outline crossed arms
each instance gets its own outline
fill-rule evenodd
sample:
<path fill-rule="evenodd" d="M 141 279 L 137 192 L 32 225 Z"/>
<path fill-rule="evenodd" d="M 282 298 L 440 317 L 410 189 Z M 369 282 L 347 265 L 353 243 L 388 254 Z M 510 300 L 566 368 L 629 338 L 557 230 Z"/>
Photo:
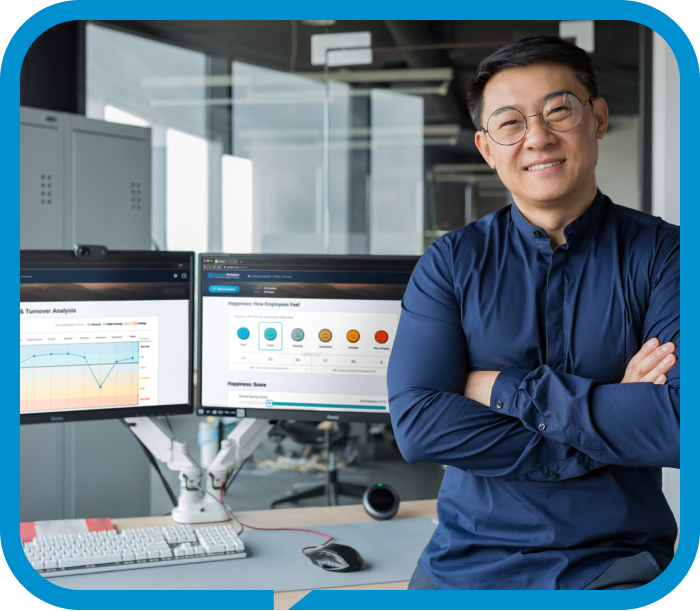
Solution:
<path fill-rule="evenodd" d="M 571 478 L 607 464 L 641 467 L 680 467 L 680 370 L 679 247 L 670 253 L 653 284 L 643 330 L 643 339 L 646 343 L 628 365 L 624 379 L 618 384 L 605 384 L 542 366 L 533 371 L 507 368 L 499 372 L 467 372 L 467 350 L 459 309 L 449 275 L 435 271 L 448 268 L 439 249 L 432 247 L 419 265 L 406 295 L 400 324 L 390 361 L 388 382 L 392 417 L 399 447 L 407 460 L 414 462 L 434 462 L 450 465 L 483 476 L 543 480 Z M 671 346 L 672 363 L 662 362 L 669 355 L 661 349 Z"/>

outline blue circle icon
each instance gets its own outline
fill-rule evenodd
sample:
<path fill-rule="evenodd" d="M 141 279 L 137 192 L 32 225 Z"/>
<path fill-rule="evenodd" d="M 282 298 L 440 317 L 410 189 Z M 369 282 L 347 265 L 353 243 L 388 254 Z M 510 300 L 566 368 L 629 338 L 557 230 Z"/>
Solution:
<path fill-rule="evenodd" d="M 265 330 L 264 335 L 265 339 L 269 341 L 274 341 L 277 337 L 277 331 L 273 328 L 269 328 Z"/>
<path fill-rule="evenodd" d="M 305 336 L 305 334 L 303 330 L 298 328 L 293 330 L 291 336 L 293 340 L 298 342 L 304 340 Z"/>
<path fill-rule="evenodd" d="M 250 336 L 250 332 L 248 328 L 243 327 L 238 329 L 237 336 L 238 334 L 239 339 L 243 340 L 247 340 Z"/>

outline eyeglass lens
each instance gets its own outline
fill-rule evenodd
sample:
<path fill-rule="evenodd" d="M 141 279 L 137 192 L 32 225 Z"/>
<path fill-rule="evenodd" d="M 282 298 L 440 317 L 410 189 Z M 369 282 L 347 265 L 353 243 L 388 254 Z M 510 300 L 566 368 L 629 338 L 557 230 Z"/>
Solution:
<path fill-rule="evenodd" d="M 564 92 L 548 98 L 545 103 L 542 114 L 545 122 L 552 130 L 562 132 L 571 130 L 579 124 L 583 115 L 583 105 L 574 95 Z M 525 116 L 519 111 L 513 108 L 503 108 L 494 112 L 489 119 L 487 126 L 488 133 L 495 142 L 505 145 L 515 144 L 523 138 L 527 130 L 527 124 Z M 531 120 L 537 120 L 535 115 Z"/>

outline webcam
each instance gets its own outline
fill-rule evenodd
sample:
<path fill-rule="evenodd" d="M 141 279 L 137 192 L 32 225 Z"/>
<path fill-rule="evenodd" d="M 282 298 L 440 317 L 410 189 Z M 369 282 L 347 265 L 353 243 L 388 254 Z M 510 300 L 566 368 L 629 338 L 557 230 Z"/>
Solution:
<path fill-rule="evenodd" d="M 79 259 L 89 259 L 96 260 L 103 259 L 107 256 L 108 250 L 106 247 L 97 245 L 74 245 L 74 256 Z"/>

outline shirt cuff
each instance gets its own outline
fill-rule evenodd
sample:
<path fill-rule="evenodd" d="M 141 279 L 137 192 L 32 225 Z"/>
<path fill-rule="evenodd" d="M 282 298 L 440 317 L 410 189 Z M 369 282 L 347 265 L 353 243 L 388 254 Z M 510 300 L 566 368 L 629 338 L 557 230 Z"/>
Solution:
<path fill-rule="evenodd" d="M 493 411 L 515 417 L 519 417 L 516 401 L 516 394 L 525 377 L 530 373 L 528 370 L 512 368 L 504 368 L 497 377 L 492 389 L 490 404 L 490 409 Z"/>

